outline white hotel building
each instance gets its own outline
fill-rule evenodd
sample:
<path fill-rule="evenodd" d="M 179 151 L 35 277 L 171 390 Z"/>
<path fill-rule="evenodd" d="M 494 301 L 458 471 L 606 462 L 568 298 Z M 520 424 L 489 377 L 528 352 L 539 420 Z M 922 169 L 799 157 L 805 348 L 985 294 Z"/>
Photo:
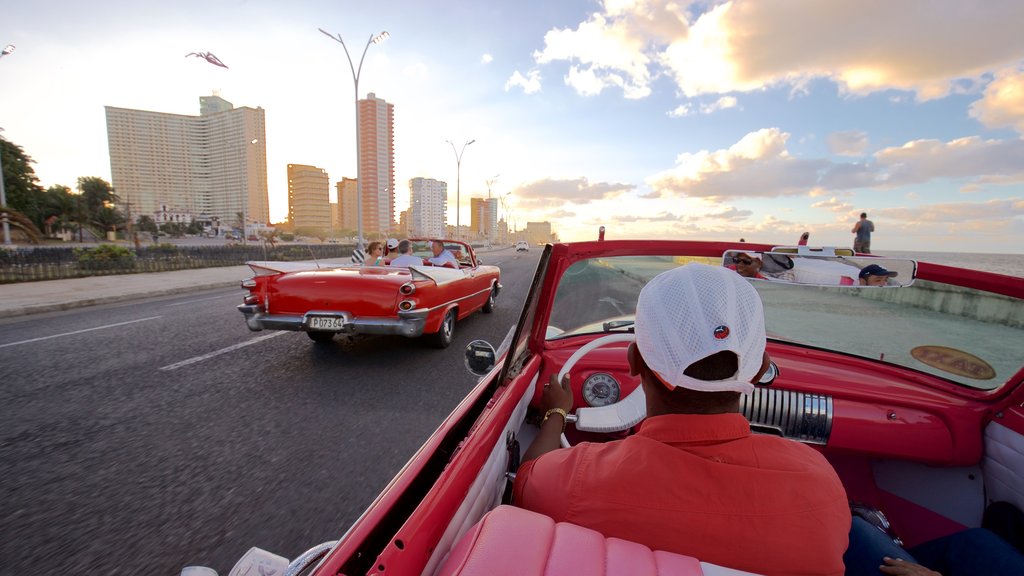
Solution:
<path fill-rule="evenodd" d="M 447 183 L 429 178 L 416 177 L 409 181 L 410 194 L 409 223 L 409 232 L 411 236 L 445 237 L 446 231 L 447 191 Z"/>
<path fill-rule="evenodd" d="M 173 206 L 196 217 L 216 218 L 229 225 L 237 222 L 237 213 L 244 213 L 247 222 L 270 223 L 266 159 L 265 117 L 263 108 L 237 107 L 217 96 L 200 97 L 201 116 L 190 116 L 105 106 L 113 187 L 123 203 L 130 203 L 132 216 L 157 213 L 162 205 Z"/>

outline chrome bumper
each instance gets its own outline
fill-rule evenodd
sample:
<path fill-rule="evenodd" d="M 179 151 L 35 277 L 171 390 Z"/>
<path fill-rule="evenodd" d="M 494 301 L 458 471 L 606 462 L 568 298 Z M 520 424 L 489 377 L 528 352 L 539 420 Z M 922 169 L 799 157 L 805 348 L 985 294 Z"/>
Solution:
<path fill-rule="evenodd" d="M 344 318 L 344 328 L 337 333 L 348 334 L 398 335 L 409 337 L 422 336 L 429 310 L 399 311 L 397 319 L 387 318 L 363 318 L 353 317 L 349 313 L 333 311 L 311 311 L 301 315 L 277 315 L 264 313 L 259 305 L 242 304 L 237 307 L 244 317 L 248 328 L 253 331 L 276 330 L 309 331 L 309 316 L 324 316 Z"/>

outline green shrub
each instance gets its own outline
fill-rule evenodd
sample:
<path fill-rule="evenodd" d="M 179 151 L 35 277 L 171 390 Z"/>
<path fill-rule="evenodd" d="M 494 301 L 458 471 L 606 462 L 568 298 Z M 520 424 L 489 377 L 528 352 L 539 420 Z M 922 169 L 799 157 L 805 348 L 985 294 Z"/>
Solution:
<path fill-rule="evenodd" d="M 83 248 L 75 249 L 74 253 L 80 269 L 90 270 L 122 270 L 134 268 L 135 254 L 131 249 L 121 246 L 110 244 L 103 244 L 93 248 Z"/>

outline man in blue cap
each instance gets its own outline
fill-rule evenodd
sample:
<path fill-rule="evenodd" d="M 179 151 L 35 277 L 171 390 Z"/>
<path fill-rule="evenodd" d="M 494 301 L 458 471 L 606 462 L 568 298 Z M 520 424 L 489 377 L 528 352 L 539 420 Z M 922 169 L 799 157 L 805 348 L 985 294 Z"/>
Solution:
<path fill-rule="evenodd" d="M 875 264 L 871 264 L 861 269 L 859 273 L 859 284 L 863 286 L 886 286 L 890 278 L 896 277 L 898 273 L 894 271 L 890 271 L 879 265 Z"/>

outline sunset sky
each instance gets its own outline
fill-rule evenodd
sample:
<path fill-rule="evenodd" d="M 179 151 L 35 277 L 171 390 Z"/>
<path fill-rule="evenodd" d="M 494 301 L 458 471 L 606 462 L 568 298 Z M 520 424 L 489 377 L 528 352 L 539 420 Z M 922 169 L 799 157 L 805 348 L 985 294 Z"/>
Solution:
<path fill-rule="evenodd" d="M 604 224 L 610 238 L 717 239 L 791 243 L 806 229 L 812 244 L 850 246 L 855 215 L 865 210 L 876 224 L 874 249 L 1022 253 L 1024 243 L 1024 1 L 1012 0 L 799 1 L 530 0 L 276 1 L 35 1 L 5 2 L 0 12 L 0 45 L 16 44 L 16 52 L 0 59 L 0 128 L 35 159 L 40 183 L 73 185 L 79 176 L 110 177 L 104 105 L 198 115 L 198 98 L 216 92 L 236 105 L 266 109 L 270 214 L 280 220 L 287 214 L 287 163 L 311 164 L 327 169 L 332 182 L 355 175 L 353 83 L 343 49 L 316 29 L 340 33 L 357 60 L 368 37 L 386 29 L 391 38 L 369 48 L 360 81 L 361 97 L 370 91 L 395 105 L 397 208 L 408 206 L 408 180 L 419 175 L 448 181 L 453 223 L 457 166 L 447 140 L 477 142 L 466 149 L 461 169 L 463 221 L 469 220 L 469 196 L 486 195 L 489 178 L 495 195 L 507 195 L 514 221 L 550 220 L 563 240 L 591 239 Z M 215 53 L 229 70 L 184 55 L 200 50 Z"/>

